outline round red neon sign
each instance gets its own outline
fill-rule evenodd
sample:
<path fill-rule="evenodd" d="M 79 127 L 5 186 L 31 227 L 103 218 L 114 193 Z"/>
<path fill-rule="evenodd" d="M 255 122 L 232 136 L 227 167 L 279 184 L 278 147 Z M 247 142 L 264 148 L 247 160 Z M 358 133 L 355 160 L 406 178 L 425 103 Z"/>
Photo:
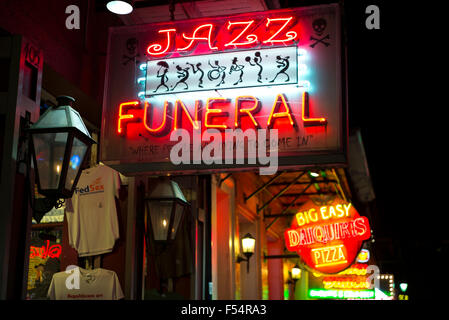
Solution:
<path fill-rule="evenodd" d="M 336 198 L 331 204 L 317 206 L 310 199 L 295 216 L 292 222 L 292 226 L 284 232 L 286 246 L 289 251 L 296 251 L 307 265 L 313 269 L 323 273 L 337 273 L 349 267 L 354 261 L 358 254 L 364 240 L 370 238 L 371 234 L 369 223 L 367 218 L 360 215 L 351 203 Z"/>

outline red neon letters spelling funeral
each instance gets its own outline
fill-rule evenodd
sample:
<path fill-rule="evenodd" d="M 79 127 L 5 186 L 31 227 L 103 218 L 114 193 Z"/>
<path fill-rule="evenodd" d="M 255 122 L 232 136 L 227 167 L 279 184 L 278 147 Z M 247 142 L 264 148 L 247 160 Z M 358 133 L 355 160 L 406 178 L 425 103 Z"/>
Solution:
<path fill-rule="evenodd" d="M 124 134 L 129 123 L 136 123 L 143 126 L 150 135 L 168 135 L 171 131 L 183 128 L 182 118 L 184 114 L 188 121 L 189 125 L 195 129 L 199 129 L 199 123 L 201 120 L 200 110 L 201 100 L 196 100 L 193 113 L 189 112 L 188 107 L 184 102 L 179 99 L 175 101 L 173 106 L 169 101 L 165 101 L 163 108 L 156 108 L 146 100 L 143 104 L 138 101 L 132 101 L 121 103 L 119 107 L 117 126 L 117 133 Z M 228 127 L 223 120 L 218 119 L 214 122 L 213 119 L 231 117 L 229 112 L 234 112 L 234 122 L 235 128 L 241 128 L 241 118 L 246 117 L 250 119 L 253 126 L 258 129 L 265 126 L 256 120 L 255 115 L 262 111 L 261 105 L 257 97 L 249 96 L 238 96 L 232 105 L 233 101 L 224 97 L 215 97 L 207 98 L 203 109 L 205 110 L 203 122 L 205 129 L 227 129 Z M 266 126 L 266 128 L 274 128 L 277 120 L 284 118 L 291 127 L 287 127 L 283 126 L 283 130 L 290 130 L 298 124 L 295 121 L 293 113 L 284 95 L 281 93 L 277 94 L 271 107 Z M 307 93 L 303 93 L 302 115 L 301 119 L 304 123 L 304 126 L 323 126 L 327 124 L 326 118 L 309 118 L 305 116 L 309 111 Z M 170 118 L 167 114 L 172 114 L 168 109 L 174 107 L 173 126 L 169 123 Z"/>
<path fill-rule="evenodd" d="M 132 101 L 128 102 L 125 102 L 120 104 L 119 107 L 119 114 L 117 127 L 117 131 L 119 134 L 123 134 L 122 121 L 128 119 L 126 120 L 133 119 L 134 117 L 134 115 L 130 114 L 126 114 L 124 109 L 127 108 L 135 107 L 139 105 L 139 101 Z"/>
<path fill-rule="evenodd" d="M 154 134 L 160 133 L 165 127 L 167 116 L 168 101 L 165 101 L 164 106 L 163 114 L 162 116 L 162 120 L 158 128 L 151 128 L 150 124 L 149 126 L 148 123 L 148 119 L 147 121 L 148 116 L 149 108 L 151 105 L 146 100 L 144 106 L 143 124 L 146 130 Z M 154 108 L 149 112 L 153 112 L 152 120 L 154 117 Z"/>
<path fill-rule="evenodd" d="M 177 30 L 174 28 L 158 30 L 158 33 L 164 35 L 162 44 L 158 42 L 152 43 L 147 47 L 146 51 L 148 55 L 158 57 L 172 52 L 171 47 L 176 43 L 176 48 L 172 51 L 186 51 L 191 49 L 197 44 L 203 42 L 207 42 L 209 50 L 214 51 L 222 49 L 251 45 L 255 46 L 260 44 L 271 45 L 277 43 L 286 44 L 291 41 L 297 40 L 298 36 L 297 32 L 290 29 L 294 26 L 294 20 L 292 15 L 288 17 L 270 18 L 260 21 L 251 20 L 245 21 L 227 21 L 224 26 L 218 26 L 211 23 L 202 24 L 196 27 L 189 35 L 184 32 L 180 35 L 177 35 Z M 221 32 L 220 28 L 225 29 L 227 33 L 231 34 L 231 41 L 226 37 L 216 37 Z M 233 30 L 238 30 L 235 35 Z"/>
<path fill-rule="evenodd" d="M 302 95 L 302 107 L 303 105 L 302 112 L 302 121 L 304 122 L 304 126 L 310 126 L 323 125 L 327 124 L 327 122 L 326 118 L 309 118 L 309 97 L 308 92 L 304 91 Z"/>
<path fill-rule="evenodd" d="M 259 127 L 259 125 L 252 113 L 252 112 L 257 113 L 259 108 L 259 101 L 256 97 L 252 96 L 240 96 L 236 98 L 235 105 L 235 127 L 239 127 L 240 123 L 240 119 L 242 115 L 246 115 L 249 116 L 255 128 Z M 247 101 L 251 101 L 253 104 L 251 108 L 241 108 L 241 105 L 245 102 L 249 102 Z"/>
<path fill-rule="evenodd" d="M 367 218 L 360 216 L 351 203 L 337 199 L 328 205 L 316 206 L 311 199 L 303 206 L 301 211 L 297 213 L 295 218 L 292 223 L 292 227 L 286 230 L 284 234 L 287 248 L 290 251 L 296 251 L 308 266 L 323 273 L 334 273 L 339 272 L 350 266 L 355 260 L 363 242 L 371 236 L 370 226 Z"/>
<path fill-rule="evenodd" d="M 287 103 L 283 94 L 278 94 L 273 105 L 270 115 L 268 119 L 267 126 L 272 129 L 274 122 L 275 118 L 287 117 L 288 118 L 291 125 L 294 126 L 294 122 L 292 118 L 291 111 Z M 281 112 L 279 112 L 279 110 L 281 106 L 283 106 L 285 111 Z"/>
<path fill-rule="evenodd" d="M 183 110 L 193 128 L 195 129 L 199 129 L 198 119 L 199 115 L 199 101 L 195 101 L 195 107 L 194 116 L 195 120 L 192 119 L 192 117 L 186 107 L 184 103 L 180 100 L 176 100 L 174 110 L 175 108 L 174 119 L 174 123 L 173 127 L 175 131 L 176 130 L 180 128 L 182 128 L 182 112 Z"/>

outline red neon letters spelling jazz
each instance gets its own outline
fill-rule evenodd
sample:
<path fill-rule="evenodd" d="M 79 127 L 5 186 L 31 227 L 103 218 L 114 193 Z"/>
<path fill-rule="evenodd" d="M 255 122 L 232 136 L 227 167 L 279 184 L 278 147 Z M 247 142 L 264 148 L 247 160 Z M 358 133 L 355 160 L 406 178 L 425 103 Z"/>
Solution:
<path fill-rule="evenodd" d="M 173 103 L 165 101 L 163 107 L 159 106 L 157 108 L 147 101 L 141 103 L 136 100 L 122 103 L 119 106 L 119 111 L 117 123 L 117 134 L 125 134 L 127 125 L 133 122 L 143 122 L 143 126 L 150 135 L 159 136 L 168 134 L 173 130 L 183 128 L 182 119 L 183 112 L 188 124 L 195 129 L 199 129 L 198 123 L 201 119 L 200 100 L 195 101 L 193 115 L 188 111 L 187 107 L 183 101 L 177 100 Z M 241 128 L 241 118 L 248 117 L 255 129 L 263 127 L 254 116 L 261 111 L 259 100 L 253 96 L 248 95 L 246 96 L 237 96 L 234 102 L 234 121 L 235 128 Z M 204 110 L 203 124 L 205 128 L 224 129 L 229 128 L 226 124 L 213 122 L 214 118 L 224 117 L 228 116 L 229 107 L 225 111 L 221 105 L 227 104 L 232 106 L 232 101 L 223 97 L 213 97 L 207 99 L 205 105 L 202 109 Z M 275 96 L 266 125 L 267 128 L 273 128 L 277 120 L 285 118 L 289 124 L 293 127 L 297 125 L 295 121 L 293 113 L 283 93 L 280 93 Z M 303 92 L 303 101 L 301 119 L 305 126 L 325 126 L 327 122 L 326 118 L 309 118 L 308 92 Z M 174 114 L 173 121 L 169 120 L 168 114 Z M 169 110 L 174 107 L 174 112 Z M 167 123 L 173 122 L 173 125 Z"/>
<path fill-rule="evenodd" d="M 250 45 L 255 46 L 259 44 L 270 45 L 278 43 L 286 44 L 292 41 L 298 40 L 298 32 L 291 30 L 295 23 L 292 15 L 288 17 L 270 18 L 260 21 L 251 20 L 245 21 L 227 21 L 222 28 L 228 31 L 225 37 L 216 37 L 222 30 L 217 26 L 211 23 L 202 24 L 198 26 L 192 31 L 190 35 L 183 32 L 181 35 L 177 34 L 178 30 L 176 28 L 162 29 L 157 32 L 162 35 L 163 40 L 162 44 L 158 42 L 152 43 L 146 49 L 147 54 L 155 57 L 159 57 L 173 51 L 186 51 L 191 49 L 197 44 L 201 42 L 207 42 L 209 50 L 213 51 Z M 172 48 L 175 44 L 177 48 Z"/>

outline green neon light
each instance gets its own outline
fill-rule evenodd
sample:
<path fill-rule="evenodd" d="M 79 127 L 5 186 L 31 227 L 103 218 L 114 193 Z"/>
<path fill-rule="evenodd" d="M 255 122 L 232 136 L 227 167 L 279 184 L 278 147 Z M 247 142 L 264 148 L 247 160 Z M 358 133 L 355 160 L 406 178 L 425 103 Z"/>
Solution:
<path fill-rule="evenodd" d="M 375 294 L 374 290 L 338 290 L 316 289 L 309 289 L 309 298 L 330 299 L 347 299 L 351 298 L 362 299 L 368 299 L 375 298 Z"/>
<path fill-rule="evenodd" d="M 406 292 L 408 285 L 407 283 L 400 283 L 400 285 L 399 285 L 402 292 Z"/>

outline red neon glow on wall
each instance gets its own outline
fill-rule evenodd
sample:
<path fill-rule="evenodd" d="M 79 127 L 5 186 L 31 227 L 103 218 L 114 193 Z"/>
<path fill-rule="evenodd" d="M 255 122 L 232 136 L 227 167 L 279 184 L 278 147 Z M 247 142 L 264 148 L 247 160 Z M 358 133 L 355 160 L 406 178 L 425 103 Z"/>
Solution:
<path fill-rule="evenodd" d="M 272 18 L 274 19 L 267 18 L 266 27 L 270 27 L 269 26 L 272 22 L 285 21 L 285 23 L 267 40 L 263 41 L 263 43 L 275 43 L 291 41 L 296 39 L 297 35 L 298 34 L 294 31 L 289 31 L 285 33 L 286 38 L 282 39 L 273 39 L 275 38 L 283 31 L 293 18 L 291 15 L 291 17 L 285 18 Z"/>
<path fill-rule="evenodd" d="M 176 29 L 162 29 L 164 30 L 159 30 L 158 33 L 166 33 L 167 42 L 165 47 L 162 51 L 162 45 L 158 44 L 153 44 L 147 47 L 147 52 L 149 55 L 156 56 L 163 55 L 169 50 L 171 46 L 171 42 L 170 40 L 171 38 L 170 33 L 172 33 L 176 32 Z"/>
<path fill-rule="evenodd" d="M 182 37 L 187 40 L 190 40 L 190 42 L 186 47 L 182 48 L 178 48 L 178 51 L 184 51 L 190 49 L 196 41 L 202 41 L 206 40 L 208 41 L 208 45 L 210 50 L 216 50 L 219 48 L 217 47 L 213 47 L 211 43 L 211 36 L 212 30 L 214 26 L 213 24 L 203 24 L 196 28 L 193 32 L 191 37 L 185 35 L 185 33 L 182 34 Z M 209 28 L 209 29 L 207 37 L 198 37 L 196 33 L 205 28 Z"/>
<path fill-rule="evenodd" d="M 41 247 L 30 246 L 30 259 L 36 257 L 38 257 L 44 259 L 48 257 L 51 258 L 59 258 L 61 254 L 62 248 L 61 244 L 57 244 L 50 246 L 50 242 L 48 239 L 45 247 L 45 245 Z"/>
<path fill-rule="evenodd" d="M 232 22 L 228 21 L 227 31 L 228 30 L 230 30 L 231 26 L 238 25 L 246 25 L 240 34 L 237 35 L 233 40 L 228 43 L 224 44 L 225 47 L 230 46 L 239 46 L 248 45 L 254 43 L 258 41 L 258 37 L 254 34 L 250 34 L 246 36 L 246 42 L 235 42 L 240 39 L 244 33 L 246 33 L 248 29 L 254 22 L 254 20 L 249 20 L 251 21 L 236 22 Z"/>
<path fill-rule="evenodd" d="M 304 126 L 316 126 L 325 125 L 328 123 L 327 122 L 326 118 L 309 118 L 309 97 L 308 92 L 304 91 L 302 95 L 302 120 L 304 124 Z"/>

